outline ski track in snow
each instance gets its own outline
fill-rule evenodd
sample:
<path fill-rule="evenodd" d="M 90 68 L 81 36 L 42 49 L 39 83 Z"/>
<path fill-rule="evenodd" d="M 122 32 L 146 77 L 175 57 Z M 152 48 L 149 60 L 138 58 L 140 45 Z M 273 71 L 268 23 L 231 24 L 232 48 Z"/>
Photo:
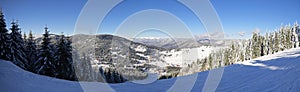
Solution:
<path fill-rule="evenodd" d="M 223 76 L 216 90 L 220 92 L 238 92 L 242 91 L 245 92 L 269 91 L 292 92 L 300 92 L 300 48 L 293 49 L 262 57 L 252 60 L 243 62 L 239 62 L 235 64 L 230 66 L 224 67 L 224 71 Z M 83 90 L 78 82 L 74 82 L 38 75 L 22 70 L 11 63 L 11 62 L 0 60 L 0 86 L 1 92 L 80 92 L 84 91 L 93 92 L 104 92 L 111 91 L 111 89 L 104 89 L 105 83 L 89 82 L 79 82 L 84 86 Z M 170 79 L 161 80 L 148 84 L 138 84 L 130 82 L 123 83 L 117 84 L 109 84 L 115 91 L 128 92 L 163 92 L 168 90 L 175 82 L 177 78 Z M 201 91 L 205 83 L 209 71 L 198 73 L 197 79 L 194 87 L 190 91 L 198 92 Z M 188 78 L 193 75 L 179 77 L 182 78 Z"/>

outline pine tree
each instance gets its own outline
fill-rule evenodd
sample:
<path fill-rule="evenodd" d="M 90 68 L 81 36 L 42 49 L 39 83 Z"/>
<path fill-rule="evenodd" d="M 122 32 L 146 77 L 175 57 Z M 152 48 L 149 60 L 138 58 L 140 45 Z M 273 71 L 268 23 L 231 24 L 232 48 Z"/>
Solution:
<path fill-rule="evenodd" d="M 279 51 L 280 49 L 279 44 L 280 46 L 280 37 L 278 33 L 279 32 L 275 32 L 274 41 L 274 53 Z"/>
<path fill-rule="evenodd" d="M 39 57 L 35 65 L 36 68 L 35 69 L 38 74 L 46 75 L 48 76 L 55 77 L 56 73 L 55 68 L 56 68 L 54 58 L 53 59 L 54 53 L 50 46 L 51 45 L 49 36 L 49 32 L 47 27 L 45 27 L 45 33 L 43 35 L 43 39 L 42 39 L 43 41 L 41 45 L 41 48 L 39 49 L 40 53 L 39 52 L 38 57 Z"/>
<path fill-rule="evenodd" d="M 72 51 L 71 42 L 68 42 L 70 41 L 66 39 L 64 35 L 61 35 L 61 39 L 60 37 L 57 48 L 58 50 L 56 54 L 57 55 L 57 59 L 58 61 L 56 62 L 57 68 L 56 68 L 59 72 L 58 76 L 59 78 L 68 79 L 72 79 L 74 70 L 73 68 L 72 61 L 73 63 L 72 58 Z"/>
<path fill-rule="evenodd" d="M 11 33 L 10 32 L 11 41 L 10 45 L 11 53 L 10 52 L 11 56 L 10 61 L 11 61 L 15 64 L 24 69 L 26 69 L 30 66 L 28 66 L 28 62 L 26 58 L 27 57 L 25 53 L 24 39 L 23 41 L 22 36 L 20 30 L 20 29 L 16 23 L 14 22 L 12 22 Z"/>
<path fill-rule="evenodd" d="M 111 84 L 112 83 L 116 83 L 115 78 L 114 78 L 116 74 L 115 70 L 111 69 L 110 70 L 110 80 L 109 78 Z"/>
<path fill-rule="evenodd" d="M 114 76 L 113 74 L 114 78 L 114 82 L 117 83 L 121 83 L 122 82 L 121 77 L 121 76 L 115 69 L 113 72 Z"/>
<path fill-rule="evenodd" d="M 27 43 L 26 45 L 27 41 L 27 36 L 25 32 L 23 34 L 24 45 L 26 48 Z"/>
<path fill-rule="evenodd" d="M 295 48 L 299 47 L 299 36 L 298 35 L 299 31 L 299 27 L 297 22 L 296 22 L 293 27 L 291 31 L 293 32 L 291 32 L 292 34 L 293 47 Z"/>
<path fill-rule="evenodd" d="M 209 69 L 213 69 L 214 68 L 213 65 L 213 58 L 211 54 L 210 54 L 208 58 L 208 62 L 209 66 L 208 65 Z"/>
<path fill-rule="evenodd" d="M 105 82 L 105 78 L 106 80 L 105 76 L 105 72 L 101 66 L 99 69 L 99 72 L 97 73 L 98 72 L 94 73 L 98 75 L 97 76 L 96 78 L 98 82 Z"/>
<path fill-rule="evenodd" d="M 225 50 L 224 57 L 225 61 L 224 59 L 225 65 L 225 66 L 230 65 L 230 52 L 227 48 L 227 50 Z"/>
<path fill-rule="evenodd" d="M 266 54 L 264 52 L 265 44 L 263 43 L 265 39 L 263 36 L 259 36 L 259 41 L 260 47 L 259 52 L 260 50 L 259 54 L 259 58 L 261 56 L 263 56 Z"/>
<path fill-rule="evenodd" d="M 69 67 L 68 71 L 70 72 L 68 76 L 69 76 L 70 80 L 75 80 L 76 78 L 74 64 L 73 55 L 72 51 L 73 53 L 72 41 L 70 37 L 66 37 L 66 47 L 67 51 L 66 49 L 67 53 L 67 57 L 66 55 L 68 62 L 68 69 Z"/>
<path fill-rule="evenodd" d="M 285 39 L 286 49 L 288 49 L 292 48 L 292 44 L 291 40 L 292 36 L 291 34 L 291 30 L 290 26 L 287 26 L 285 30 L 286 31 L 285 35 L 286 33 Z"/>
<path fill-rule="evenodd" d="M 260 56 L 260 50 L 261 46 L 259 45 L 261 45 L 260 41 L 260 37 L 259 37 L 258 33 L 253 33 L 252 40 L 252 58 L 256 58 Z"/>
<path fill-rule="evenodd" d="M 3 12 L 2 11 L 1 9 L 0 14 L 0 59 L 9 60 L 10 60 L 10 51 L 11 53 L 10 49 L 10 45 L 9 47 L 10 43 L 9 34 L 7 28 L 6 30 L 6 25 Z"/>
<path fill-rule="evenodd" d="M 247 42 L 246 47 L 245 56 L 245 60 L 250 60 L 251 58 L 251 42 L 250 38 Z"/>
<path fill-rule="evenodd" d="M 35 66 L 36 65 L 34 65 L 37 59 L 37 47 L 33 36 L 32 31 L 30 31 L 29 36 L 26 42 L 26 51 L 27 59 L 29 67 L 29 71 L 35 72 L 34 70 Z"/>
<path fill-rule="evenodd" d="M 269 47 L 270 43 L 269 34 L 267 32 L 265 35 L 264 48 L 264 52 L 267 56 L 269 54 L 270 46 Z"/>
<path fill-rule="evenodd" d="M 275 49 L 274 46 L 275 43 L 274 38 L 274 33 L 272 33 L 271 35 L 270 33 L 269 40 L 269 54 L 274 54 Z"/>
<path fill-rule="evenodd" d="M 108 83 L 112 83 L 112 82 L 111 78 L 112 80 L 111 76 L 111 72 L 109 68 L 107 69 L 105 69 L 105 74 L 106 82 Z"/>
<path fill-rule="evenodd" d="M 230 65 L 236 62 L 236 51 L 234 43 L 232 43 L 231 46 L 230 50 L 230 54 L 229 59 Z"/>
<path fill-rule="evenodd" d="M 279 51 L 283 51 L 285 48 L 285 40 L 286 42 L 285 37 L 284 28 L 283 25 L 280 29 L 278 36 L 279 34 Z"/>

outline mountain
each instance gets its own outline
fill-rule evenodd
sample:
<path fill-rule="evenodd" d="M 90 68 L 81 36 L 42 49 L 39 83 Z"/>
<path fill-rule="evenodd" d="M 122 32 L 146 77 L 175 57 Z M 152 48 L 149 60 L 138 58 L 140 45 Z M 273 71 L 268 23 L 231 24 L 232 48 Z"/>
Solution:
<path fill-rule="evenodd" d="M 240 42 L 241 41 L 245 41 L 245 39 L 213 39 L 203 38 L 195 37 L 195 39 L 185 38 L 176 38 L 172 39 L 170 38 L 148 37 L 137 37 L 139 38 L 135 38 L 131 41 L 144 44 L 148 46 L 153 46 L 162 48 L 167 49 L 176 49 L 193 48 L 197 48 L 205 46 L 226 46 L 231 44 L 232 43 Z"/>
<path fill-rule="evenodd" d="M 208 74 L 213 71 L 217 71 L 224 70 L 222 77 L 215 91 L 220 92 L 244 91 L 248 92 L 259 91 L 279 91 L 296 92 L 300 90 L 300 74 L 299 76 L 300 68 L 300 48 L 296 48 L 270 55 L 261 57 L 253 60 L 242 62 L 229 66 L 208 71 L 202 72 L 196 74 L 169 79 L 163 80 L 159 80 L 155 82 L 148 84 L 138 84 L 130 82 L 123 83 L 117 84 L 109 84 L 94 82 L 73 82 L 44 76 L 31 73 L 23 70 L 12 63 L 7 61 L 0 60 L 0 87 L 1 91 L 6 92 L 41 92 L 39 91 L 48 92 L 78 92 L 87 91 L 91 92 L 106 91 L 104 92 L 117 91 L 140 92 L 166 91 L 173 86 L 176 81 L 180 79 L 182 84 L 178 84 L 177 88 L 173 89 L 179 91 L 193 91 L 191 92 L 208 91 L 206 90 L 214 91 L 213 87 L 207 87 L 205 82 L 207 81 Z M 195 84 L 191 83 L 191 78 L 195 78 Z M 186 89 L 189 85 L 192 85 L 191 89 Z M 185 80 L 186 82 L 182 81 Z"/>
<path fill-rule="evenodd" d="M 135 42 L 142 43 L 149 46 L 154 46 L 168 49 L 172 49 L 189 48 L 195 48 L 200 47 L 206 45 L 207 45 L 207 41 L 204 42 L 201 40 L 198 41 L 194 39 L 184 38 L 173 38 L 175 39 L 167 38 L 157 38 L 142 37 L 138 38 L 134 38 L 133 41 Z"/>
<path fill-rule="evenodd" d="M 128 70 L 139 71 L 141 72 L 135 75 L 144 75 L 148 73 L 155 73 L 160 75 L 173 75 L 175 78 L 182 68 L 186 67 L 190 64 L 197 61 L 198 59 L 202 59 L 208 56 L 213 49 L 213 47 L 207 46 L 194 46 L 190 44 L 185 43 L 192 43 L 192 40 L 179 39 L 183 42 L 180 44 L 176 44 L 180 47 L 184 47 L 185 48 L 172 47 L 174 44 L 170 44 L 170 47 L 164 48 L 168 45 L 162 46 L 156 46 L 138 42 L 134 40 L 130 40 L 122 37 L 111 35 L 106 34 L 96 35 L 89 35 L 80 34 L 71 36 L 73 49 L 73 54 L 78 54 L 79 56 L 74 58 L 74 62 L 79 57 L 84 57 L 84 55 L 88 55 L 93 68 L 97 70 L 100 68 L 115 68 L 120 70 L 120 72 L 128 72 Z M 51 41 L 55 44 L 60 35 L 51 35 Z M 41 38 L 37 38 L 37 43 L 41 43 Z M 164 41 L 164 39 L 157 39 L 157 41 Z M 186 47 L 191 47 L 187 49 Z"/>

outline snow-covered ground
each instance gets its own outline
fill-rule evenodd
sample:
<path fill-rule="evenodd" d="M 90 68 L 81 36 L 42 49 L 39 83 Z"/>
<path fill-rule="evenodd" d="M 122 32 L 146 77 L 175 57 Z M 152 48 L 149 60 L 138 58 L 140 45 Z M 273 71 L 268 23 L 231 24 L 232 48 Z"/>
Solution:
<path fill-rule="evenodd" d="M 83 92 L 81 91 L 96 92 L 118 91 L 125 92 L 155 92 L 174 91 L 178 91 L 183 92 L 180 89 L 187 89 L 183 91 L 193 91 L 197 92 L 202 91 L 203 88 L 208 86 L 204 86 L 208 75 L 210 71 L 203 72 L 196 74 L 169 79 L 156 81 L 152 83 L 146 84 L 138 84 L 130 82 L 123 83 L 119 84 L 110 84 L 91 82 L 81 82 L 81 83 L 62 80 L 38 75 L 22 70 L 10 62 L 6 61 L 0 60 L 0 88 L 1 92 Z M 225 92 L 240 91 L 263 92 L 267 91 L 294 92 L 300 92 L 300 48 L 296 48 L 271 55 L 258 58 L 254 60 L 239 63 L 229 66 L 223 68 L 219 68 L 211 71 L 221 70 L 224 69 L 221 81 L 220 81 L 218 87 L 217 85 L 216 91 Z M 174 85 L 178 85 L 179 90 L 169 90 L 170 88 L 174 88 Z M 193 77 L 196 81 L 187 83 L 184 81 L 193 81 Z M 178 80 L 182 81 L 184 82 L 178 82 Z M 191 89 L 188 88 L 192 85 Z M 184 84 L 177 84 L 182 83 Z"/>
<path fill-rule="evenodd" d="M 200 59 L 204 59 L 204 58 L 209 56 L 209 55 L 213 49 L 213 47 L 209 46 L 200 46 L 202 47 L 194 48 L 187 48 L 181 49 L 178 51 L 174 50 L 174 49 L 170 51 L 162 51 L 161 54 L 167 55 L 165 56 L 161 56 L 160 58 L 164 61 L 165 61 L 170 64 L 176 65 L 182 67 L 186 67 L 187 65 L 197 61 L 197 59 L 202 60 Z"/>

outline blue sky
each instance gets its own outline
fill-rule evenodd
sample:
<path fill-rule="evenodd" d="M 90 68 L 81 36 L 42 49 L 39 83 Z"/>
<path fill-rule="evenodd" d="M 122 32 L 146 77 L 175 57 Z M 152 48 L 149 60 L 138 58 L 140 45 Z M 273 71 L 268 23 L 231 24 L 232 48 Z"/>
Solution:
<path fill-rule="evenodd" d="M 300 20 L 300 0 L 211 0 L 211 2 L 217 12 L 223 26 L 224 31 L 229 38 L 249 38 L 252 32 L 256 29 L 260 29 L 262 34 L 267 30 L 271 30 L 277 28 L 282 24 L 293 23 Z M 5 18 L 8 25 L 14 19 L 19 21 L 20 26 L 24 32 L 28 32 L 30 30 L 37 34 L 43 34 L 43 27 L 47 24 L 51 32 L 59 34 L 62 32 L 66 34 L 73 34 L 75 24 L 79 15 L 87 0 L 1 0 L 0 4 L 5 14 Z M 181 4 L 172 0 L 126 0 L 113 9 L 107 16 L 104 20 L 102 25 L 100 25 L 101 33 L 109 33 L 113 34 L 117 26 L 125 19 L 132 14 L 141 10 L 148 9 L 159 9 L 167 11 L 171 13 L 181 19 L 190 29 L 194 35 L 198 35 L 206 32 L 202 24 L 192 12 L 187 8 Z M 237 34 L 242 32 L 245 32 L 245 36 L 241 36 Z"/>

